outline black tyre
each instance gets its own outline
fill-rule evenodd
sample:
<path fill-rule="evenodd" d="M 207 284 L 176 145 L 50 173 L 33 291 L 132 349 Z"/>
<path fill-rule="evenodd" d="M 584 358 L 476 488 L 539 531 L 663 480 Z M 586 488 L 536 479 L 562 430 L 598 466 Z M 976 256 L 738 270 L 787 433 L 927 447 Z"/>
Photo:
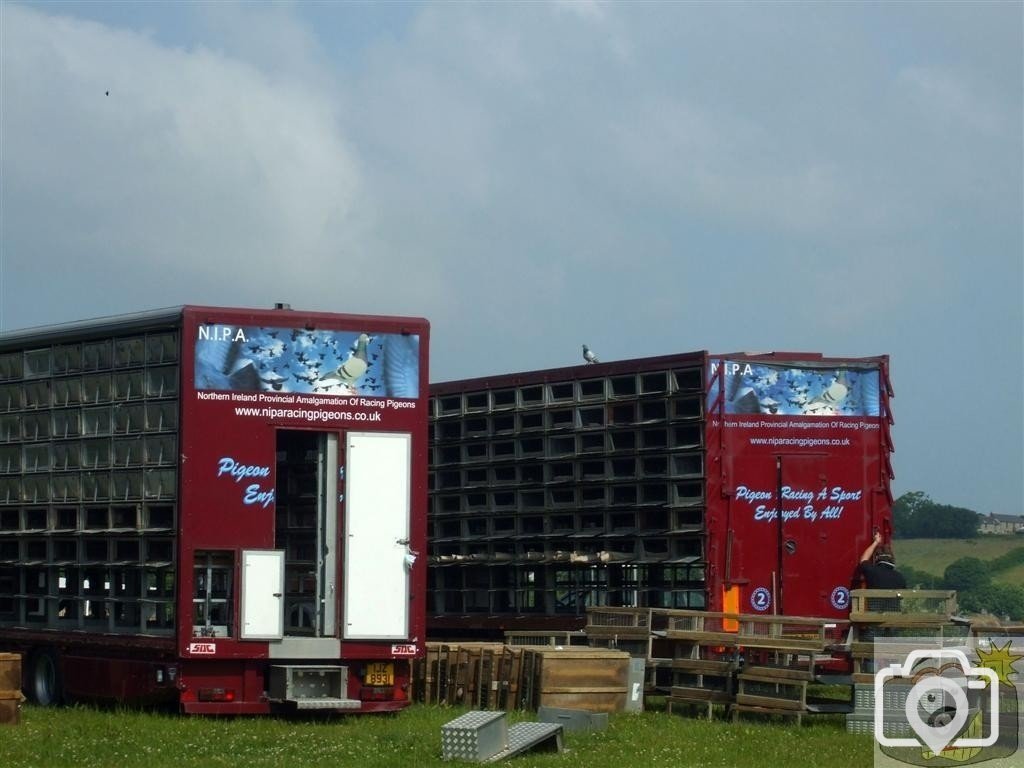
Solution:
<path fill-rule="evenodd" d="M 27 693 L 29 699 L 35 704 L 42 706 L 54 706 L 60 704 L 63 698 L 62 685 L 58 655 L 53 649 L 41 649 L 34 652 L 30 657 Z"/>

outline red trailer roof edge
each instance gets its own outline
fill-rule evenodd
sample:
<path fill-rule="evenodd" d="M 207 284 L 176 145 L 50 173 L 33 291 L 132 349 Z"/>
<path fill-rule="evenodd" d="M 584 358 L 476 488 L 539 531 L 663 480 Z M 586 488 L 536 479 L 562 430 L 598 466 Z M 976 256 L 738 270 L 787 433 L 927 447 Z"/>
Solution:
<path fill-rule="evenodd" d="M 303 310 L 286 307 L 222 307 L 203 305 L 177 305 L 163 308 L 96 317 L 48 325 L 32 326 L 9 330 L 0 330 L 0 349 L 16 347 L 30 341 L 38 343 L 58 341 L 62 338 L 86 336 L 93 332 L 105 334 L 113 330 L 164 326 L 181 322 L 185 315 L 208 313 L 220 318 L 278 313 L 293 320 L 325 320 L 342 316 L 351 322 L 374 324 L 398 324 L 406 323 L 429 328 L 429 321 L 423 317 L 399 315 L 369 315 L 358 313 L 346 313 L 317 310 Z"/>
<path fill-rule="evenodd" d="M 860 366 L 871 367 L 888 364 L 888 355 L 866 356 L 826 356 L 821 353 L 807 352 L 750 352 L 712 353 L 706 350 L 700 350 L 652 357 L 633 358 L 603 362 L 480 376 L 432 383 L 430 387 L 432 395 L 442 395 L 482 388 L 489 388 L 548 382 L 560 378 L 582 378 L 588 375 L 601 376 L 642 372 L 672 365 L 690 366 L 707 362 L 712 359 L 731 359 L 756 361 L 765 365 L 796 363 L 809 367 L 822 366 Z"/>

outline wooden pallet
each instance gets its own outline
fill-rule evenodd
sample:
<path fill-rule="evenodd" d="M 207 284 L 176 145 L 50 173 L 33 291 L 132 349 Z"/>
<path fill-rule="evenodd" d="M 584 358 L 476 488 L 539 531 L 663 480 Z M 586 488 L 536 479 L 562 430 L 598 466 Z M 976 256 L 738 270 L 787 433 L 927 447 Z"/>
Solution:
<path fill-rule="evenodd" d="M 427 643 L 425 658 L 415 661 L 413 667 L 413 700 L 423 703 L 472 706 L 481 709 L 503 709 L 518 686 L 516 659 L 522 652 L 503 644 L 491 643 L 471 643 L 461 644 Z"/>
<path fill-rule="evenodd" d="M 727 717 L 731 712 L 735 702 L 734 697 L 731 693 L 725 694 L 709 691 L 704 692 L 705 695 L 696 695 L 688 691 L 682 695 L 670 694 L 667 700 L 667 709 L 670 714 L 675 713 L 681 710 L 687 713 L 698 712 L 708 720 L 713 719 L 716 708 L 721 708 Z"/>
<path fill-rule="evenodd" d="M 723 707 L 727 713 L 735 701 L 734 679 L 736 667 L 736 662 L 732 660 L 698 659 L 684 659 L 672 660 L 672 685 L 669 691 L 669 711 L 673 712 L 676 708 L 686 706 L 691 710 L 695 708 L 703 710 L 704 716 L 710 719 L 713 715 L 716 706 Z"/>
<path fill-rule="evenodd" d="M 807 701 L 807 688 L 809 681 L 805 679 L 790 679 L 782 676 L 757 673 L 739 673 L 738 678 L 736 700 L 732 713 L 734 721 L 742 714 L 772 715 L 794 718 L 799 725 L 802 721 L 803 715 L 808 714 Z"/>
<path fill-rule="evenodd" d="M 869 614 L 882 615 L 929 615 L 933 617 L 942 617 L 946 620 L 957 613 L 956 592 L 951 590 L 871 589 L 851 590 L 851 619 L 856 620 Z"/>

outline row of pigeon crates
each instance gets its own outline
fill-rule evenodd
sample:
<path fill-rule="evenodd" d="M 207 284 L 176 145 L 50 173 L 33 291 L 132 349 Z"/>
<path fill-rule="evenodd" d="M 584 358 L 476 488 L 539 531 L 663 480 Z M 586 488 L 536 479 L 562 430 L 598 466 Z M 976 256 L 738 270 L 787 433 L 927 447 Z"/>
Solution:
<path fill-rule="evenodd" d="M 174 530 L 175 524 L 175 506 L 171 504 L 140 503 L 123 505 L 89 505 L 83 506 L 29 507 L 0 509 L 0 539 L 6 534 L 33 533 L 46 533 L 103 532 L 137 530 L 145 532 Z"/>
<path fill-rule="evenodd" d="M 608 401 L 654 395 L 664 395 L 680 392 L 702 392 L 704 385 L 702 367 L 696 366 L 688 368 L 600 377 L 472 392 L 441 395 L 431 399 L 431 412 L 434 417 L 460 416 L 466 414 L 539 407 L 561 403 Z"/>
<path fill-rule="evenodd" d="M 821 648 L 839 638 L 849 622 L 825 618 L 743 614 L 704 611 L 619 607 L 588 608 L 586 631 L 588 635 L 624 632 L 661 635 L 672 638 L 723 642 L 731 645 L 753 647 L 764 644 L 774 648 L 783 644 L 798 649 Z"/>
<path fill-rule="evenodd" d="M 569 539 L 541 542 L 514 542 L 438 544 L 432 550 L 430 564 L 473 563 L 498 564 L 510 563 L 529 564 L 570 564 L 589 565 L 644 562 L 648 565 L 664 561 L 682 567 L 702 562 L 701 541 L 697 536 L 691 534 L 672 538 L 654 537 L 647 539 L 625 539 L 611 542 L 597 530 Z M 703 578 L 699 574 L 695 581 L 703 582 Z"/>
<path fill-rule="evenodd" d="M 683 479 L 703 476 L 703 454 L 698 447 L 686 452 L 633 454 L 604 458 L 600 456 L 582 456 L 573 460 L 544 462 L 500 462 L 505 456 L 498 455 L 498 446 L 491 446 L 491 455 L 498 459 L 494 465 L 483 467 L 468 466 L 461 469 L 441 469 L 431 472 L 431 490 L 472 492 L 478 489 L 526 486 L 562 486 L 576 482 L 590 484 L 632 481 L 640 479 Z"/>
<path fill-rule="evenodd" d="M 673 450 L 700 449 L 703 444 L 702 424 L 678 424 L 670 427 L 660 426 L 561 434 L 537 435 L 531 436 L 523 434 L 508 438 L 449 444 L 434 443 L 431 466 L 443 466 L 453 464 L 481 464 L 506 461 L 561 459 L 592 455 Z"/>
<path fill-rule="evenodd" d="M 623 402 L 611 405 L 598 404 L 530 411 L 499 413 L 491 415 L 468 416 L 463 420 L 439 420 L 433 426 L 432 438 L 443 443 L 447 442 L 537 431 L 580 430 L 613 427 L 630 426 L 699 419 L 702 415 L 702 402 L 700 394 L 688 396 Z"/>

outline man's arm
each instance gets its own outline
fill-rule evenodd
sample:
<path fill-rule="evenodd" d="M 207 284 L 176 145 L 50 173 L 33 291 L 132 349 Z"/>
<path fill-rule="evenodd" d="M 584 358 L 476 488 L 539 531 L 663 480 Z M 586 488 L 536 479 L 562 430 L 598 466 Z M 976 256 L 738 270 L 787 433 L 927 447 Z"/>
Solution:
<path fill-rule="evenodd" d="M 882 538 L 880 533 L 876 531 L 873 536 L 873 540 L 864 551 L 859 561 L 862 563 L 870 561 L 876 549 L 882 541 Z"/>

